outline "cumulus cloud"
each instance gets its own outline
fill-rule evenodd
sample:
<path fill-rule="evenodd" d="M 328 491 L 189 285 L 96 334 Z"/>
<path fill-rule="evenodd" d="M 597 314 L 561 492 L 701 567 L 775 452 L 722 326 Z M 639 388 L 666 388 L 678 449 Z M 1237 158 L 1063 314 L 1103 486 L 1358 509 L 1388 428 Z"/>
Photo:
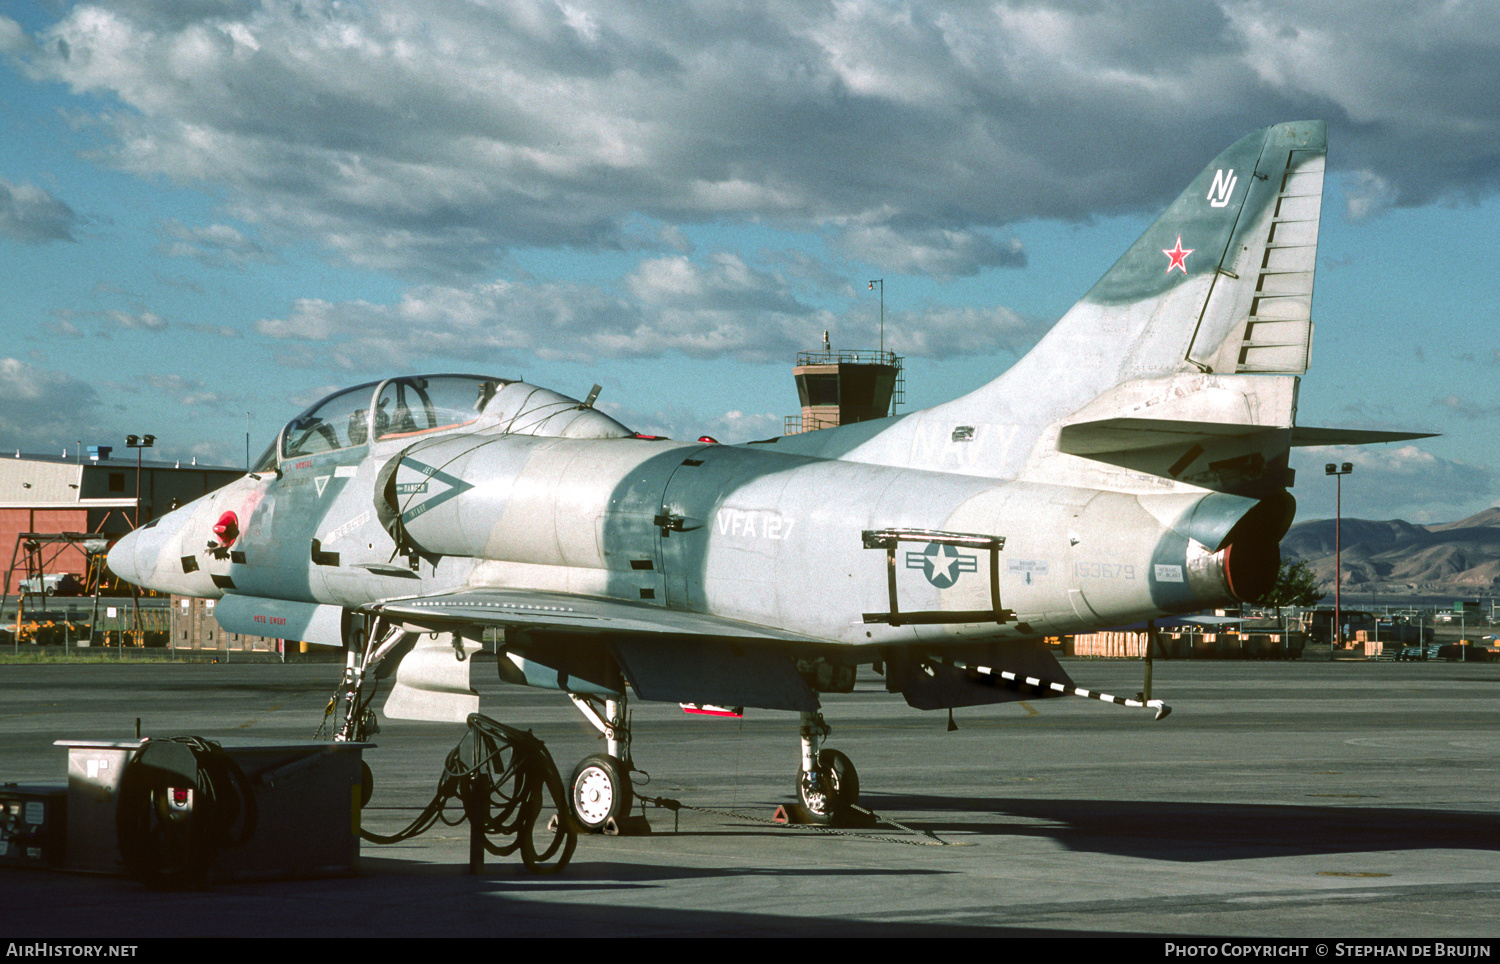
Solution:
<path fill-rule="evenodd" d="M 288 316 L 256 322 L 259 334 L 283 341 L 280 358 L 287 364 L 366 370 L 407 369 L 412 361 L 436 356 L 508 361 L 521 351 L 554 358 L 584 358 L 600 343 L 629 342 L 636 318 L 629 305 L 594 286 L 552 283 L 533 284 L 500 281 L 464 287 L 420 286 L 408 290 L 392 305 L 364 301 L 332 302 L 320 299 L 299 299 Z"/>
<path fill-rule="evenodd" d="M 188 406 L 217 405 L 226 400 L 221 393 L 210 390 L 202 380 L 179 375 L 141 375 L 137 380 L 140 389 L 154 394 L 167 396 L 179 406 Z"/>
<path fill-rule="evenodd" d="M 153 312 L 146 310 L 135 312 L 130 312 L 119 310 L 111 310 L 103 312 L 103 316 L 122 328 L 135 330 L 161 332 L 169 328 L 169 322 Z"/>
<path fill-rule="evenodd" d="M 1489 499 L 1495 492 L 1495 474 L 1487 468 L 1440 457 L 1415 444 L 1397 445 L 1308 447 L 1293 450 L 1291 465 L 1297 470 L 1298 484 L 1294 492 L 1299 502 L 1299 520 L 1334 516 L 1334 485 L 1324 477 L 1324 464 L 1351 462 L 1355 471 L 1343 481 L 1343 511 L 1346 516 L 1371 519 L 1403 518 L 1412 521 L 1440 521 L 1445 514 L 1436 508 L 1468 507 Z"/>
<path fill-rule="evenodd" d="M 699 262 L 683 256 L 644 259 L 624 277 L 620 294 L 590 284 L 505 280 L 462 286 L 416 285 L 393 303 L 299 299 L 285 316 L 258 320 L 255 331 L 278 342 L 277 360 L 292 367 L 328 366 L 374 372 L 408 368 L 417 358 L 480 359 L 506 365 L 529 355 L 550 360 L 588 361 L 599 358 L 651 358 L 677 354 L 697 359 L 730 358 L 751 362 L 782 362 L 813 344 L 824 329 L 837 331 L 840 343 L 875 344 L 877 320 L 868 303 L 848 317 L 799 301 L 786 277 L 753 268 L 735 254 L 716 253 Z M 886 315 L 885 347 L 901 355 L 943 358 L 967 354 L 1022 353 L 1044 333 L 1050 322 L 1024 318 L 1008 308 L 939 307 Z"/>
<path fill-rule="evenodd" d="M 1454 394 L 1451 394 L 1434 399 L 1433 403 L 1466 420 L 1473 420 L 1493 418 L 1500 414 L 1500 405 L 1482 403 L 1475 399 Z"/>
<path fill-rule="evenodd" d="M 523 354 L 554 360 L 588 360 L 599 357 L 656 357 L 673 352 L 695 358 L 731 357 L 753 362 L 784 359 L 833 321 L 829 312 L 799 302 L 780 278 L 752 268 L 736 255 L 719 253 L 708 257 L 706 265 L 681 256 L 645 259 L 622 281 L 625 293 L 615 294 L 600 286 L 576 283 L 499 281 L 463 286 L 419 286 L 409 289 L 395 304 L 300 299 L 286 317 L 262 319 L 255 326 L 259 334 L 281 341 L 281 361 L 295 365 L 327 364 L 349 369 L 380 370 L 408 367 L 413 359 L 436 357 L 509 361 Z"/>
<path fill-rule="evenodd" d="M 74 241 L 72 232 L 78 218 L 71 208 L 42 188 L 27 184 L 15 184 L 0 178 L 0 236 L 25 244 L 40 244 L 52 241 Z"/>
<path fill-rule="evenodd" d="M 183 330 L 190 331 L 196 333 L 213 335 L 221 338 L 232 339 L 243 337 L 242 332 L 228 325 L 219 325 L 184 322 L 177 326 Z"/>
<path fill-rule="evenodd" d="M 1346 217 L 1352 221 L 1359 221 L 1392 206 L 1397 201 L 1397 193 L 1395 187 L 1383 177 L 1367 170 L 1355 172 L 1346 190 Z"/>
<path fill-rule="evenodd" d="M 750 413 L 734 410 L 708 416 L 679 407 L 642 410 L 614 404 L 601 406 L 609 415 L 638 432 L 681 440 L 692 440 L 707 436 L 725 444 L 735 444 L 783 435 L 785 415 L 770 413 Z"/>
<path fill-rule="evenodd" d="M 42 324 L 42 330 L 53 335 L 73 339 L 80 339 L 86 336 L 84 331 L 74 323 L 71 312 L 56 309 L 53 313 L 53 320 Z"/>
<path fill-rule="evenodd" d="M 269 249 L 248 237 L 242 232 L 230 226 L 219 224 L 194 229 L 171 218 L 159 225 L 159 231 L 169 239 L 158 247 L 158 252 L 173 257 L 189 257 L 209 266 L 228 266 L 241 268 L 253 263 L 273 263 L 278 259 Z"/>
<path fill-rule="evenodd" d="M 932 308 L 918 312 L 904 312 L 893 317 L 887 316 L 885 346 L 900 355 L 944 358 L 965 355 L 981 355 L 1007 352 L 1017 355 L 1024 354 L 1046 331 L 1053 322 L 1024 318 L 1008 308 L 998 306 L 989 308 L 959 307 Z"/>
<path fill-rule="evenodd" d="M 152 400 L 155 405 L 172 405 L 181 410 L 178 415 L 189 422 L 206 410 L 222 413 L 236 410 L 243 401 L 243 397 L 213 387 L 204 379 L 178 374 L 141 373 L 125 381 L 111 381 L 99 383 L 116 396 L 143 396 Z"/>
<path fill-rule="evenodd" d="M 95 421 L 101 401 L 93 386 L 64 372 L 44 369 L 14 358 L 0 358 L 0 444 L 28 449 L 52 450 L 58 439 L 74 439 L 82 432 L 92 435 L 97 430 Z"/>
<path fill-rule="evenodd" d="M 926 275 L 942 278 L 975 274 L 987 267 L 1025 267 L 1027 260 L 1023 246 L 1017 238 L 1002 243 L 982 232 L 945 229 L 925 229 L 914 231 L 903 231 L 888 225 L 851 228 L 839 239 L 838 246 L 847 255 L 897 273 Z"/>
<path fill-rule="evenodd" d="M 1321 3 L 1174 0 L 1148 4 L 1039 2 L 738 5 L 692 0 L 663 5 L 534 2 L 486 7 L 399 0 L 352 4 L 323 0 L 131 0 L 106 6 L 80 4 L 30 38 L 7 20 L 3 46 L 31 77 L 114 99 L 130 109 L 98 112 L 107 160 L 123 169 L 221 189 L 238 221 L 313 239 L 349 263 L 445 283 L 490 275 L 506 250 L 519 247 L 684 251 L 677 225 L 746 219 L 832 234 L 847 254 L 911 272 L 950 277 L 1025 261 L 1004 227 L 1029 218 L 1079 218 L 1155 207 L 1233 136 L 1272 121 L 1308 116 L 1330 118 L 1341 149 L 1333 160 L 1359 172 L 1348 213 L 1492 192 L 1500 175 L 1493 147 L 1500 122 L 1500 20 L 1486 4 Z M 243 239 L 193 237 L 183 254 L 229 258 Z M 663 227 L 644 234 L 631 226 L 642 216 Z"/>

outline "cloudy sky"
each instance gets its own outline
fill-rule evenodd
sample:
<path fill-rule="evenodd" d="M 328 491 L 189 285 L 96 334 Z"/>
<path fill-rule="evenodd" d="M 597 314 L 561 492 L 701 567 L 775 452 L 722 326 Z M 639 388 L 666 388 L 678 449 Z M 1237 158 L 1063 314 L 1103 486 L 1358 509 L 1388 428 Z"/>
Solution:
<path fill-rule="evenodd" d="M 719 3 L 464 2 L 441 0 L 127 0 L 99 5 L 11 0 L 0 14 L 0 251 L 6 283 L 0 309 L 0 448 L 45 452 L 154 432 L 161 455 L 239 464 L 297 410 L 334 388 L 405 371 L 477 371 L 527 379 L 579 397 L 601 382 L 600 406 L 639 430 L 738 441 L 775 434 L 797 404 L 788 364 L 830 329 L 836 347 L 874 347 L 880 306 L 868 279 L 885 278 L 885 344 L 907 358 L 908 409 L 939 402 L 994 378 L 1074 302 L 1205 163 L 1242 133 L 1279 121 L 1321 117 L 1330 123 L 1330 161 L 1314 311 L 1318 332 L 1299 410 L 1302 423 L 1442 431 L 1435 441 L 1299 454 L 1299 519 L 1332 515 L 1325 461 L 1354 461 L 1345 511 L 1373 519 L 1454 520 L 1500 500 L 1500 268 L 1500 3 L 1259 2 Z"/>

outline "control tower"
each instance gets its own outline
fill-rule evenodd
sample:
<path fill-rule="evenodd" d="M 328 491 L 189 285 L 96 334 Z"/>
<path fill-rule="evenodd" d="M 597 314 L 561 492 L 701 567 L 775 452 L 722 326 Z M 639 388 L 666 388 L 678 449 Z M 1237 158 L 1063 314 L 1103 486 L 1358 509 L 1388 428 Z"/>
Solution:
<path fill-rule="evenodd" d="M 801 415 L 786 416 L 784 431 L 788 435 L 889 416 L 904 400 L 904 380 L 902 372 L 902 358 L 891 352 L 871 350 L 832 350 L 825 334 L 825 347 L 821 350 L 799 352 L 793 372 L 801 403 Z"/>

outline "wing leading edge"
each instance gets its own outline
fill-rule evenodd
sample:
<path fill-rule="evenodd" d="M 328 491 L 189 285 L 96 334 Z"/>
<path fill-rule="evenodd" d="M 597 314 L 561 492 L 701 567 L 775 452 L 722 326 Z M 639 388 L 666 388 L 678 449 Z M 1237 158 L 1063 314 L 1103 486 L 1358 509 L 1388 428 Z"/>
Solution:
<path fill-rule="evenodd" d="M 814 637 L 718 617 L 614 599 L 501 588 L 483 588 L 387 602 L 371 608 L 390 619 L 438 629 L 457 625 L 505 628 L 507 635 L 500 668 L 502 678 L 514 683 L 612 697 L 623 692 L 622 672 L 640 698 L 653 701 L 722 704 L 807 712 L 817 711 L 819 700 L 797 670 L 796 651 L 827 643 Z"/>
<path fill-rule="evenodd" d="M 713 637 L 786 643 L 825 644 L 825 640 L 784 630 L 714 616 L 666 609 L 659 606 L 622 600 L 531 590 L 482 588 L 404 599 L 389 600 L 372 607 L 378 613 L 416 623 L 450 624 L 457 622 L 513 629 L 599 634 L 642 633 L 657 636 Z"/>

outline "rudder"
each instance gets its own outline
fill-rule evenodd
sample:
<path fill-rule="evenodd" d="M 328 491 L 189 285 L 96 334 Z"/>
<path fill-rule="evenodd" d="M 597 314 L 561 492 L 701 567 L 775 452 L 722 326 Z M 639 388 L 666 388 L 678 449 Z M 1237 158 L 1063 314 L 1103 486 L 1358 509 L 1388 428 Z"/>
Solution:
<path fill-rule="evenodd" d="M 1320 120 L 1279 124 L 1245 136 L 1214 159 L 1049 334 L 1070 341 L 1088 341 L 1114 353 L 1120 380 L 1185 371 L 1302 373 L 1307 367 L 1311 337 L 1310 309 L 1326 147 L 1326 124 Z"/>

